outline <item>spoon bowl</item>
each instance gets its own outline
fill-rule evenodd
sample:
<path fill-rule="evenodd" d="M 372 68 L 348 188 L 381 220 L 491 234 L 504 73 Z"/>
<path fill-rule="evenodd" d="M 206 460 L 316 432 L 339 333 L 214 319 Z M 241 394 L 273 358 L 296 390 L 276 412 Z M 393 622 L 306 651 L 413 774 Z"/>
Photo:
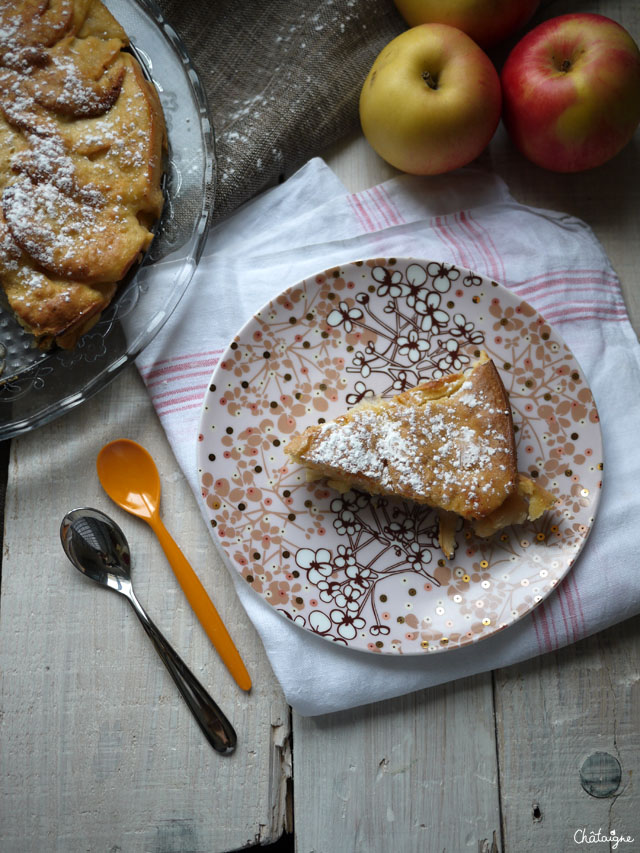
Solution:
<path fill-rule="evenodd" d="M 114 502 L 127 511 L 147 522 L 158 538 L 189 603 L 223 662 L 240 687 L 247 692 L 251 687 L 251 679 L 237 649 L 224 624 L 200 580 L 161 520 L 159 510 L 161 491 L 161 481 L 155 462 L 147 450 L 136 442 L 129 439 L 118 439 L 104 446 L 98 454 L 96 465 L 99 479 L 105 491 Z"/>
<path fill-rule="evenodd" d="M 229 754 L 234 751 L 237 740 L 236 733 L 224 714 L 148 616 L 135 595 L 130 575 L 131 557 L 127 540 L 119 526 L 108 516 L 98 510 L 89 508 L 71 510 L 63 518 L 60 530 L 61 542 L 66 555 L 75 567 L 89 578 L 123 595 L 129 600 L 149 637 L 170 673 L 210 744 L 220 753 Z"/>
<path fill-rule="evenodd" d="M 130 439 L 119 439 L 104 446 L 97 457 L 97 470 L 99 479 L 104 490 L 113 501 L 127 511 L 147 521 L 159 514 L 161 494 L 161 480 L 155 463 L 152 457 L 144 447 Z"/>
<path fill-rule="evenodd" d="M 131 585 L 130 574 L 131 559 L 128 543 L 122 531 L 116 523 L 109 519 L 110 524 L 106 522 L 107 516 L 97 510 L 86 508 L 82 510 L 74 510 L 66 514 L 61 530 L 62 547 L 73 565 L 88 577 L 100 584 L 120 592 Z"/>

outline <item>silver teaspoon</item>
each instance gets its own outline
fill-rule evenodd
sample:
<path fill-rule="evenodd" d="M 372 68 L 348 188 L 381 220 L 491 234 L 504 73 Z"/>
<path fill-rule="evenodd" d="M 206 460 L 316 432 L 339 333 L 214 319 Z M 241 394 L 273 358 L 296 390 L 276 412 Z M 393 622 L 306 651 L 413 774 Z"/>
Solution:
<path fill-rule="evenodd" d="M 80 508 L 68 512 L 62 520 L 60 532 L 63 549 L 70 560 L 77 569 L 98 583 L 124 595 L 129 601 L 183 696 L 205 736 L 214 749 L 223 754 L 229 754 L 234 751 L 237 739 L 235 731 L 226 717 L 205 689 L 170 645 L 145 612 L 134 593 L 130 575 L 130 551 L 126 538 L 119 527 L 110 517 L 96 509 Z"/>

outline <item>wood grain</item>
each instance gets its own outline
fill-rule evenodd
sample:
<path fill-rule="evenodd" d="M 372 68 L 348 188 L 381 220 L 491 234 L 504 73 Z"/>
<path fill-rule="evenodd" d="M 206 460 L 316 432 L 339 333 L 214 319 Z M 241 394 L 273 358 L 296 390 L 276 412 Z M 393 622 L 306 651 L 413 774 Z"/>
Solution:
<path fill-rule="evenodd" d="M 565 649 L 495 673 L 495 697 L 501 783 L 501 796 L 505 851 L 535 850 L 541 853 L 586 849 L 611 849 L 600 845 L 593 847 L 575 843 L 582 830 L 630 836 L 640 842 L 640 814 L 635 781 L 640 771 L 640 732 L 638 726 L 640 706 L 640 619 L 635 619 Z M 597 779 L 601 796 L 594 797 L 584 788 L 580 769 L 598 752 L 608 756 L 606 767 L 620 766 L 620 785 L 610 784 L 610 775 Z M 618 850 L 633 850 L 635 845 L 619 843 Z"/>
<path fill-rule="evenodd" d="M 172 455 L 138 374 L 131 368 L 94 400 L 57 421 L 13 442 L 7 491 L 1 614 L 2 722 L 0 847 L 4 853 L 72 853 L 86 850 L 167 853 L 201 850 L 216 853 L 277 839 L 284 829 L 287 778 L 290 773 L 289 713 L 258 638 L 235 595 L 232 581 L 217 555 L 194 498 Z M 132 549 L 134 586 L 143 606 L 227 714 L 238 732 L 238 750 L 232 757 L 221 757 L 209 747 L 126 600 L 83 578 L 66 559 L 60 545 L 58 528 L 65 510 L 84 505 L 95 506 L 117 519 Z M 158 544 L 145 524 L 115 507 L 101 490 L 95 471 L 95 456 L 105 442 L 123 435 L 144 444 L 156 460 L 163 483 L 162 516 L 208 590 L 238 646 L 255 683 L 249 696 L 236 687 L 191 611 Z"/>
<path fill-rule="evenodd" d="M 467 850 L 490 853 L 500 838 L 500 820 L 491 677 L 476 676 L 404 697 L 340 713 L 311 718 L 293 715 L 295 846 L 300 853 L 333 853 L 345 850 L 361 853 L 397 851 L 404 853 L 436 853 Z"/>
<path fill-rule="evenodd" d="M 500 768 L 504 850 L 561 851 L 588 848 L 575 842 L 574 834 L 584 828 L 628 835 L 640 842 L 639 815 L 632 777 L 638 773 L 640 702 L 638 655 L 640 639 L 640 617 L 546 657 L 496 673 L 495 694 Z M 516 199 L 529 205 L 567 211 L 588 223 L 603 246 L 617 272 L 634 328 L 640 331 L 640 296 L 637 285 L 637 272 L 640 267 L 640 132 L 618 156 L 597 169 L 573 175 L 555 175 L 533 166 L 516 153 L 502 127 L 480 161 L 503 177 Z M 589 796 L 581 784 L 580 767 L 598 750 L 610 754 L 621 764 L 620 788 L 602 799 Z M 580 11 L 602 13 L 621 23 L 640 43 L 640 6 L 620 0 L 595 0 L 580 4 Z M 548 17 L 576 10 L 575 4 L 562 0 L 545 3 L 540 17 Z M 621 843 L 617 849 L 627 849 L 632 845 Z"/>

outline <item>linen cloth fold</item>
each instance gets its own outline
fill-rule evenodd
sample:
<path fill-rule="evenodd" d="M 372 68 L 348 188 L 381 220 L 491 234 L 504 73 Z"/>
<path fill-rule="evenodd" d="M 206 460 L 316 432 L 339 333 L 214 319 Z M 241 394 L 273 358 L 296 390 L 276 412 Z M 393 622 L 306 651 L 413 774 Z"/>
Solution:
<path fill-rule="evenodd" d="M 640 574 L 637 570 L 640 459 L 633 451 L 640 414 L 640 346 L 629 321 L 616 274 L 597 239 L 585 223 L 565 213 L 530 208 L 515 202 L 500 178 L 473 168 L 431 178 L 402 176 L 359 193 L 349 193 L 322 160 L 312 159 L 288 180 L 254 199 L 212 230 L 194 280 L 174 315 L 136 362 L 176 456 L 195 493 L 199 496 L 196 451 L 201 404 L 216 363 L 242 324 L 285 287 L 336 264 L 374 257 L 407 256 L 455 263 L 493 278 L 532 304 L 559 330 L 581 364 L 596 400 L 601 421 L 605 458 L 604 485 L 596 523 L 576 564 L 550 596 L 516 624 L 473 645 L 425 656 L 384 656 L 346 649 L 305 631 L 277 613 L 246 584 L 226 560 L 244 608 L 257 629 L 288 702 L 301 715 L 323 714 L 396 696 L 468 675 L 502 667 L 574 642 L 640 612 Z"/>

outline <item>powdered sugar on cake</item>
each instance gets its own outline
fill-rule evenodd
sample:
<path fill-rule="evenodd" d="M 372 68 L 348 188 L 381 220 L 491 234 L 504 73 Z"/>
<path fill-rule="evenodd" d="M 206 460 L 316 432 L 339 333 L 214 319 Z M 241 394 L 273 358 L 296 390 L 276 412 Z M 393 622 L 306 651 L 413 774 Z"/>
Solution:
<path fill-rule="evenodd" d="M 512 448 L 510 412 L 496 407 L 495 399 L 488 400 L 482 390 L 475 389 L 472 382 L 466 380 L 452 396 L 417 405 L 415 400 L 400 401 L 394 400 L 381 407 L 362 407 L 353 409 L 347 416 L 314 428 L 314 437 L 305 454 L 306 461 L 323 469 L 328 477 L 333 469 L 337 477 L 346 475 L 375 483 L 374 491 L 402 494 L 440 507 L 453 500 L 466 504 L 473 515 L 493 495 L 499 504 L 504 498 L 504 474 Z"/>

